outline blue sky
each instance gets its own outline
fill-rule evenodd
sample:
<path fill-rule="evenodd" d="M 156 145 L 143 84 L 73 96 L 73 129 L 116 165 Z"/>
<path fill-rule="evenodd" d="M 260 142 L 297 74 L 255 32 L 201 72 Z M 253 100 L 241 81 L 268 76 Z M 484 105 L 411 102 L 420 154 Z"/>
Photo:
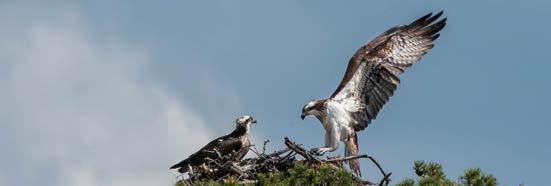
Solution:
<path fill-rule="evenodd" d="M 359 134 L 360 150 L 376 157 L 397 181 L 405 177 L 413 177 L 412 165 L 414 160 L 441 162 L 450 177 L 455 178 L 466 168 L 477 166 L 495 175 L 503 185 L 545 185 L 551 150 L 549 109 L 551 88 L 546 71 L 551 66 L 547 43 L 551 42 L 550 1 L 386 1 L 382 2 L 352 1 L 341 3 L 330 1 L 286 1 L 268 2 L 246 1 L 148 1 L 59 1 L 46 3 L 35 1 L 0 1 L 0 40 L 0 83 L 3 87 L 0 97 L 0 147 L 7 151 L 0 154 L 0 173 L 0 185 L 171 185 L 177 175 L 166 168 L 180 160 L 210 139 L 228 132 L 233 128 L 232 119 L 243 114 L 251 114 L 260 121 L 253 131 L 257 143 L 269 138 L 273 149 L 283 147 L 282 140 L 286 135 L 310 148 L 323 144 L 323 129 L 316 119 L 300 120 L 300 108 L 309 100 L 329 96 L 342 78 L 348 59 L 356 49 L 390 27 L 408 23 L 429 12 L 443 10 L 449 21 L 432 51 L 401 77 L 402 82 L 395 95 L 368 129 Z M 361 164 L 366 179 L 377 179 L 379 175 L 374 167 L 366 161 Z M 333 154 L 342 154 L 342 146 Z"/>

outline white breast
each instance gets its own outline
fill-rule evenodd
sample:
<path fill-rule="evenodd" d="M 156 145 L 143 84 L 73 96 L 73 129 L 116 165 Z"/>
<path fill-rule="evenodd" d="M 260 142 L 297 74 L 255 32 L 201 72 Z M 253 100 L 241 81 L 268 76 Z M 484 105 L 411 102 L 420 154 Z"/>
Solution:
<path fill-rule="evenodd" d="M 350 126 L 350 124 L 353 119 L 350 117 L 349 112 L 347 112 L 343 104 L 337 101 L 329 100 L 326 103 L 326 111 L 325 109 L 327 121 L 326 125 L 330 126 L 332 129 L 337 131 L 338 132 L 332 134 L 339 135 L 340 136 L 335 136 L 341 141 L 345 141 L 348 137 L 348 136 L 353 130 Z"/>

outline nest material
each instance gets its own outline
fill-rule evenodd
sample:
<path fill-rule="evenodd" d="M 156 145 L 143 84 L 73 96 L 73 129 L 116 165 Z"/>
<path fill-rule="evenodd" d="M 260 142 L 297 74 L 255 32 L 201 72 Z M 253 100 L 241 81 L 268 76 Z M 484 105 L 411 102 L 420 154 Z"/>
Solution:
<path fill-rule="evenodd" d="M 359 185 L 379 185 L 384 186 L 389 185 L 391 173 L 386 173 L 375 159 L 367 154 L 342 158 L 338 157 L 329 157 L 325 159 L 315 155 L 285 137 L 285 141 L 286 148 L 282 150 L 267 154 L 265 153 L 266 145 L 269 141 L 265 141 L 263 147 L 262 152 L 258 152 L 254 147 L 250 149 L 257 157 L 244 159 L 239 161 L 231 161 L 232 155 L 222 156 L 218 153 L 219 157 L 215 159 L 207 159 L 207 162 L 201 166 L 195 167 L 188 173 L 188 178 L 181 180 L 188 185 L 193 185 L 194 182 L 211 180 L 220 181 L 229 178 L 235 179 L 243 184 L 251 184 L 258 183 L 258 179 L 257 175 L 261 173 L 265 174 L 279 172 L 286 172 L 294 167 L 298 163 L 303 163 L 313 167 L 318 167 L 323 164 L 328 165 L 335 171 L 341 169 L 344 162 L 354 159 L 363 158 L 370 159 L 379 169 L 383 177 L 379 183 L 375 183 L 367 181 L 355 176 L 353 177 L 355 182 Z"/>

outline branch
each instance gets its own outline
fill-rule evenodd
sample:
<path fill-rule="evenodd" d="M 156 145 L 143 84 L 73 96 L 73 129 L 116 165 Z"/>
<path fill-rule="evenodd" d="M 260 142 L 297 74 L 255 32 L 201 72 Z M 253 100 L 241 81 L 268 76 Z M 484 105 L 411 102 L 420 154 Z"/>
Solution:
<path fill-rule="evenodd" d="M 389 173 L 388 174 L 384 176 L 384 178 L 380 181 L 379 186 L 385 186 L 389 185 L 390 180 L 391 182 L 390 175 L 391 177 L 391 172 Z"/>
<path fill-rule="evenodd" d="M 217 166 L 221 167 L 222 166 L 217 160 L 213 159 L 212 159 L 209 157 L 205 157 L 205 159 L 206 161 L 215 163 Z"/>
<path fill-rule="evenodd" d="M 270 157 L 273 157 L 278 156 L 287 152 L 291 150 L 292 149 L 286 148 L 285 149 L 278 151 L 275 152 L 266 156 Z"/>
<path fill-rule="evenodd" d="M 388 185 L 391 180 L 390 177 L 391 173 L 386 174 L 385 172 L 380 165 L 372 156 L 368 156 L 368 157 L 378 168 L 383 175 L 383 177 L 379 184 L 380 186 L 384 186 Z"/>
<path fill-rule="evenodd" d="M 366 154 L 363 155 L 353 156 L 352 156 L 340 158 L 337 158 L 325 160 L 325 162 L 334 162 L 347 161 L 355 159 L 365 158 L 369 158 L 370 157 Z"/>
<path fill-rule="evenodd" d="M 380 181 L 379 186 L 384 186 L 388 185 L 391 180 L 390 177 L 391 173 L 385 173 L 385 172 L 379 163 L 372 157 L 366 154 L 362 154 L 364 155 L 352 156 L 340 158 L 336 158 L 332 159 L 324 160 L 324 162 L 339 162 L 353 160 L 353 159 L 366 158 L 370 159 L 378 168 L 383 176 L 382 180 Z"/>
<path fill-rule="evenodd" d="M 320 163 L 320 160 L 313 156 L 304 149 L 290 140 L 289 139 L 288 137 L 285 137 L 285 145 L 292 150 L 297 153 L 304 157 L 309 163 Z"/>
<path fill-rule="evenodd" d="M 265 154 L 267 143 L 271 142 L 269 141 L 271 140 L 268 140 L 264 141 L 263 145 L 263 149 L 262 154 Z"/>
<path fill-rule="evenodd" d="M 292 151 L 290 151 L 287 155 L 283 156 L 284 157 L 280 159 L 285 160 L 287 160 L 289 158 L 293 157 L 293 159 L 296 154 L 296 152 Z"/>
<path fill-rule="evenodd" d="M 258 152 L 257 152 L 256 148 L 250 148 L 249 150 L 256 154 L 258 157 L 263 157 L 263 155 Z"/>

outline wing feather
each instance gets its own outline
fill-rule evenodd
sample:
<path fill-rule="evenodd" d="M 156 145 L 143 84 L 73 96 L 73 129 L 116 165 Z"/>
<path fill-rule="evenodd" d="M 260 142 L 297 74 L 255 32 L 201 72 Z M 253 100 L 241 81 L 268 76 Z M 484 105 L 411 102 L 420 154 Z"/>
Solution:
<path fill-rule="evenodd" d="M 217 159 L 218 155 L 215 150 L 219 152 L 223 156 L 227 155 L 231 153 L 240 151 L 243 147 L 243 142 L 238 138 L 233 138 L 228 135 L 226 135 L 213 140 L 196 152 L 192 154 L 187 158 L 169 168 L 172 169 L 180 168 L 178 171 L 182 173 L 187 172 L 187 164 L 190 164 L 192 166 L 197 166 L 205 162 L 206 158 Z"/>
<path fill-rule="evenodd" d="M 359 48 L 351 58 L 348 65 L 345 75 L 343 79 L 331 97 L 331 99 L 339 101 L 345 104 L 355 104 L 346 107 L 355 121 L 350 123 L 356 131 L 365 129 L 370 122 L 375 118 L 386 102 L 393 96 L 395 91 L 400 83 L 398 76 L 417 62 L 434 47 L 434 42 L 440 35 L 437 33 L 445 27 L 447 19 L 445 18 L 438 20 L 443 13 L 442 11 L 434 15 L 430 13 L 414 21 L 408 25 L 398 26 L 392 28 L 386 31 L 374 39 L 369 43 Z"/>

